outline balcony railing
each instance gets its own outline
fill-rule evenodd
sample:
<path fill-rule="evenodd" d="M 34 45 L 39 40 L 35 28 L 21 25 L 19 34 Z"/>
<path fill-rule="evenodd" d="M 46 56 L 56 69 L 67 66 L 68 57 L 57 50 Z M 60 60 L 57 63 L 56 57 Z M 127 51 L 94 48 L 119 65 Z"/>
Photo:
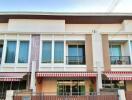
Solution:
<path fill-rule="evenodd" d="M 131 56 L 110 56 L 111 64 L 117 65 L 115 64 L 119 65 L 118 64 L 122 65 L 126 65 L 131 64 L 130 57 Z"/>
<path fill-rule="evenodd" d="M 67 56 L 66 59 L 67 64 L 70 64 L 73 65 L 71 64 L 75 65 L 73 64 L 78 65 L 85 64 L 85 57 L 83 56 Z"/>

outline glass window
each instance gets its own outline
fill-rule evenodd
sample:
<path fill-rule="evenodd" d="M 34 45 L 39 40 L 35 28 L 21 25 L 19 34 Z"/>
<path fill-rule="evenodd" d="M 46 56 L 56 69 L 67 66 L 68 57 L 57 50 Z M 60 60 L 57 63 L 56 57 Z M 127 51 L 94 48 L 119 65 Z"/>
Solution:
<path fill-rule="evenodd" d="M 28 58 L 29 46 L 29 41 L 20 41 L 19 52 L 18 63 L 27 63 L 28 62 Z"/>
<path fill-rule="evenodd" d="M 64 42 L 58 41 L 55 42 L 54 53 L 54 62 L 57 63 L 63 63 L 64 57 Z"/>
<path fill-rule="evenodd" d="M 125 81 L 111 80 L 102 80 L 103 87 L 106 88 L 119 89 L 125 89 Z"/>
<path fill-rule="evenodd" d="M 113 56 L 121 56 L 121 46 L 119 45 L 111 45 L 110 48 L 110 55 Z"/>
<path fill-rule="evenodd" d="M 85 46 L 83 45 L 69 45 L 68 48 L 68 55 L 67 60 L 68 62 L 66 63 L 71 64 L 85 64 Z"/>
<path fill-rule="evenodd" d="M 16 48 L 16 41 L 7 41 L 6 55 L 5 63 L 14 63 L 15 62 L 15 58 Z"/>
<path fill-rule="evenodd" d="M 1 43 L 0 46 L 0 63 L 1 65 L 2 53 L 3 49 L 3 45 Z"/>
<path fill-rule="evenodd" d="M 51 59 L 52 47 L 52 42 L 50 41 L 43 41 L 42 48 L 42 63 L 51 63 Z"/>
<path fill-rule="evenodd" d="M 111 64 L 122 64 L 122 58 L 121 55 L 122 57 L 121 50 L 121 46 L 119 45 L 110 45 L 110 52 L 111 60 Z M 124 61 L 125 61 L 125 60 L 124 59 Z"/>
<path fill-rule="evenodd" d="M 85 82 L 84 81 L 76 80 L 67 80 L 61 81 L 62 80 L 58 81 L 57 82 L 57 91 L 58 95 L 85 95 Z"/>

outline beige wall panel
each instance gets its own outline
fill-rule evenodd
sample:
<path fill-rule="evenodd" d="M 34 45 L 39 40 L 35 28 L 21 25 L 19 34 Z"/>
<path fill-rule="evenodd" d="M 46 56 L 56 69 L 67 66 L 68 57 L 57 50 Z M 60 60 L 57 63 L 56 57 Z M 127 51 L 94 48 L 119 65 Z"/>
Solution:
<path fill-rule="evenodd" d="M 126 81 L 126 90 L 128 91 L 132 91 L 132 81 Z"/>
<path fill-rule="evenodd" d="M 92 45 L 92 35 L 88 34 L 90 35 L 87 34 L 86 36 L 85 47 L 85 53 L 86 59 L 87 71 L 93 71 L 93 58 Z"/>
<path fill-rule="evenodd" d="M 104 67 L 105 72 L 106 71 L 110 71 L 111 69 L 110 59 L 109 52 L 109 46 L 108 35 L 106 34 L 104 35 L 102 35 L 102 41 L 103 53 Z"/>
<path fill-rule="evenodd" d="M 56 94 L 57 92 L 57 81 L 55 80 L 43 80 L 42 85 L 42 92 L 44 92 L 46 94 L 53 93 L 51 94 Z"/>

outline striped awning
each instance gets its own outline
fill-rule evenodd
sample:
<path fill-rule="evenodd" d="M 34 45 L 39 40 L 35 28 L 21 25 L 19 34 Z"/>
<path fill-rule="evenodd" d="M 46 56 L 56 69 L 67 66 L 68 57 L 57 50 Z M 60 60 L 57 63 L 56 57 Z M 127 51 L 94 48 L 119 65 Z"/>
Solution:
<path fill-rule="evenodd" d="M 132 80 L 132 72 L 104 72 L 104 73 L 107 77 L 109 80 Z"/>
<path fill-rule="evenodd" d="M 0 81 L 19 81 L 28 73 L 23 73 L 19 72 L 15 73 L 17 72 L 12 73 L 14 72 L 0 72 Z"/>
<path fill-rule="evenodd" d="M 78 78 L 92 77 L 96 77 L 97 73 L 83 72 L 62 72 L 64 73 L 60 72 L 36 72 L 36 77 L 45 77 L 58 78 L 71 78 L 69 77 L 74 78 L 78 77 L 76 78 L 80 77 Z"/>

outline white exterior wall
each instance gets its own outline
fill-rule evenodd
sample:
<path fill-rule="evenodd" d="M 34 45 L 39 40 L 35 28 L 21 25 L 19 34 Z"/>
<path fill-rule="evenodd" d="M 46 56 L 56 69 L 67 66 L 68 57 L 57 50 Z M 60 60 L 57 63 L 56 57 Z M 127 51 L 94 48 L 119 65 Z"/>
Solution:
<path fill-rule="evenodd" d="M 65 30 L 65 20 L 42 20 L 28 19 L 9 19 L 8 27 L 8 31 L 12 31 L 25 32 L 64 32 Z"/>
<path fill-rule="evenodd" d="M 128 32 L 132 32 L 132 20 L 124 20 L 122 24 L 122 25 L 124 29 L 124 31 Z"/>
<path fill-rule="evenodd" d="M 66 32 L 92 32 L 92 30 L 96 30 L 102 32 L 117 32 L 121 30 L 122 29 L 122 25 L 120 24 L 66 24 Z"/>
<path fill-rule="evenodd" d="M 100 33 L 96 31 L 95 30 L 95 34 L 94 32 L 92 36 L 92 40 L 93 54 L 93 61 L 94 71 L 97 71 L 98 70 L 97 67 L 100 67 L 101 70 L 104 70 L 104 66 L 103 57 L 103 53 L 102 42 L 101 33 Z"/>
<path fill-rule="evenodd" d="M 0 31 L 7 31 L 8 29 L 8 23 L 0 23 Z"/>

